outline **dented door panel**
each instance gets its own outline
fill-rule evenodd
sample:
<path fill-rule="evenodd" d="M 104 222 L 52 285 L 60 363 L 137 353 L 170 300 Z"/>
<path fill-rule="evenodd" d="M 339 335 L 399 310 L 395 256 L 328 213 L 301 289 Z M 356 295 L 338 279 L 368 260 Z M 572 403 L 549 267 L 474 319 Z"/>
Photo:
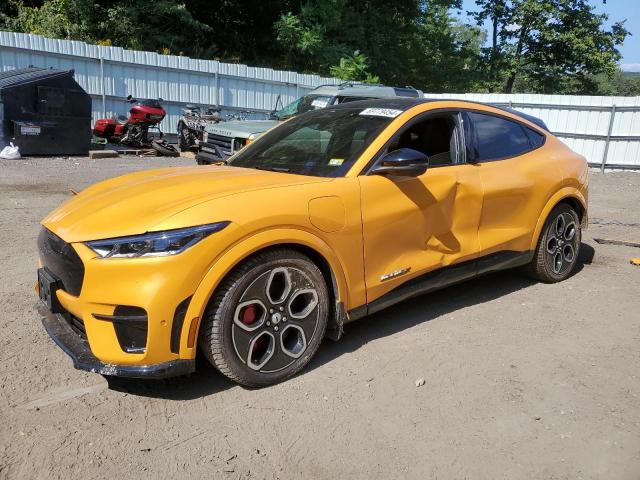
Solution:
<path fill-rule="evenodd" d="M 463 164 L 432 168 L 418 178 L 398 177 L 394 178 L 375 175 L 360 177 L 362 204 L 365 268 L 368 302 L 372 301 L 412 278 L 438 268 L 477 257 L 479 252 L 478 227 L 482 203 L 482 188 L 477 168 L 473 165 Z"/>
<path fill-rule="evenodd" d="M 550 197 L 559 187 L 562 178 L 557 159 L 552 156 L 547 157 L 540 155 L 536 150 L 514 158 L 478 164 L 484 195 L 479 227 L 480 247 L 484 255 L 500 251 L 529 251 L 533 234 L 539 215 Z"/>

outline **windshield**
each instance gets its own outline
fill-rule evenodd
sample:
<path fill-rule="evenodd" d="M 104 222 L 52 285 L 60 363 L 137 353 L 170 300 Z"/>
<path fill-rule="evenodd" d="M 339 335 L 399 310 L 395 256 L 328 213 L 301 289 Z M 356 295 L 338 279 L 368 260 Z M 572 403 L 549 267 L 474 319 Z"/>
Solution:
<path fill-rule="evenodd" d="M 346 173 L 364 150 L 373 140 L 391 121 L 393 117 L 367 113 L 375 109 L 330 107 L 298 116 L 291 119 L 263 135 L 254 143 L 244 148 L 229 160 L 233 166 L 325 177 L 340 177 Z"/>
<path fill-rule="evenodd" d="M 161 105 L 157 99 L 138 99 L 137 102 L 139 105 L 155 108 L 162 108 Z"/>
<path fill-rule="evenodd" d="M 283 120 L 298 114 L 317 109 L 324 108 L 329 105 L 332 97 L 324 95 L 304 95 L 275 113 L 278 120 Z"/>

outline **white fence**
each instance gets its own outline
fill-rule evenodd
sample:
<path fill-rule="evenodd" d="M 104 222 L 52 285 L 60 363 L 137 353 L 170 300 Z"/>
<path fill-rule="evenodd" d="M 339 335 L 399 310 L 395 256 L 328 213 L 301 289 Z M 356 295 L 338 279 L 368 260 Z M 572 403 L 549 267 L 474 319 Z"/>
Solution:
<path fill-rule="evenodd" d="M 46 38 L 34 35 L 0 31 L 0 70 L 4 71 L 31 65 L 75 70 L 75 78 L 93 99 L 93 119 L 126 113 L 127 107 L 123 100 L 128 94 L 140 98 L 162 98 L 168 114 L 161 126 L 166 133 L 175 132 L 182 105 L 188 103 L 221 107 L 224 114 L 236 110 L 248 110 L 254 112 L 251 118 L 265 118 L 265 114 L 274 109 L 278 95 L 285 105 L 318 85 L 339 83 L 339 79 L 219 62 L 93 45 L 82 42 Z M 610 168 L 640 169 L 640 97 L 607 97 L 513 94 L 424 94 L 430 98 L 460 98 L 512 107 L 543 119 L 552 131 L 572 148 L 586 157 L 592 165 Z"/>
<path fill-rule="evenodd" d="M 603 168 L 640 169 L 640 97 L 569 96 L 561 95 L 511 94 L 424 94 L 430 98 L 465 99 L 509 107 L 541 118 L 553 133 L 575 151 L 585 156 L 591 165 Z"/>
<path fill-rule="evenodd" d="M 93 119 L 126 113 L 129 107 L 123 100 L 129 94 L 137 98 L 161 98 L 168 113 L 160 127 L 166 132 L 175 132 L 182 107 L 188 103 L 206 106 L 219 106 L 224 114 L 240 110 L 248 110 L 254 113 L 250 118 L 266 118 L 266 113 L 274 109 L 278 95 L 284 106 L 318 85 L 340 83 L 337 79 L 297 73 L 208 60 L 199 60 L 181 56 L 163 55 L 151 52 L 126 50 L 118 47 L 99 46 L 77 41 L 53 39 L 35 35 L 0 31 L 0 71 L 31 66 L 75 69 L 75 79 L 91 95 L 93 104 Z"/>

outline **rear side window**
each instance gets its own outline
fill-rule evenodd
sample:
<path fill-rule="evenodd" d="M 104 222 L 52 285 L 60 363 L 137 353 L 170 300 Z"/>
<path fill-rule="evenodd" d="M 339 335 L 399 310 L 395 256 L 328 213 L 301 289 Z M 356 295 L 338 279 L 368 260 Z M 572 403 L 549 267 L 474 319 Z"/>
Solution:
<path fill-rule="evenodd" d="M 544 144 L 545 136 L 537 132 L 530 128 L 524 127 L 524 129 L 526 132 L 529 138 L 531 145 L 532 149 L 538 148 Z"/>
<path fill-rule="evenodd" d="M 492 115 L 487 115 L 473 112 L 469 112 L 469 117 L 473 124 L 475 131 L 478 161 L 488 161 L 501 159 L 515 156 L 527 152 L 533 148 L 526 130 L 529 130 L 516 122 Z"/>

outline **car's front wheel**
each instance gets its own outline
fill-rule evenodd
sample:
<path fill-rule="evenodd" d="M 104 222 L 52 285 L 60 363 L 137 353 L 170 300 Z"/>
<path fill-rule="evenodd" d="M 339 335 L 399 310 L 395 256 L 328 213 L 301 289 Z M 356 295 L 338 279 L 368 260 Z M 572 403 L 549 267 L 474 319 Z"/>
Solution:
<path fill-rule="evenodd" d="M 317 351 L 326 330 L 329 308 L 329 298 L 326 284 L 319 268 L 307 257 L 296 251 L 283 249 L 264 252 L 251 258 L 233 270 L 218 288 L 208 306 L 202 324 L 199 339 L 200 346 L 205 356 L 218 370 L 231 379 L 243 385 L 253 387 L 267 386 L 287 379 L 302 369 Z"/>
<path fill-rule="evenodd" d="M 555 207 L 548 216 L 542 231 L 529 271 L 534 278 L 547 283 L 553 283 L 561 281 L 570 276 L 576 266 L 581 242 L 581 230 L 579 217 L 576 211 L 569 205 L 562 203 Z"/>

